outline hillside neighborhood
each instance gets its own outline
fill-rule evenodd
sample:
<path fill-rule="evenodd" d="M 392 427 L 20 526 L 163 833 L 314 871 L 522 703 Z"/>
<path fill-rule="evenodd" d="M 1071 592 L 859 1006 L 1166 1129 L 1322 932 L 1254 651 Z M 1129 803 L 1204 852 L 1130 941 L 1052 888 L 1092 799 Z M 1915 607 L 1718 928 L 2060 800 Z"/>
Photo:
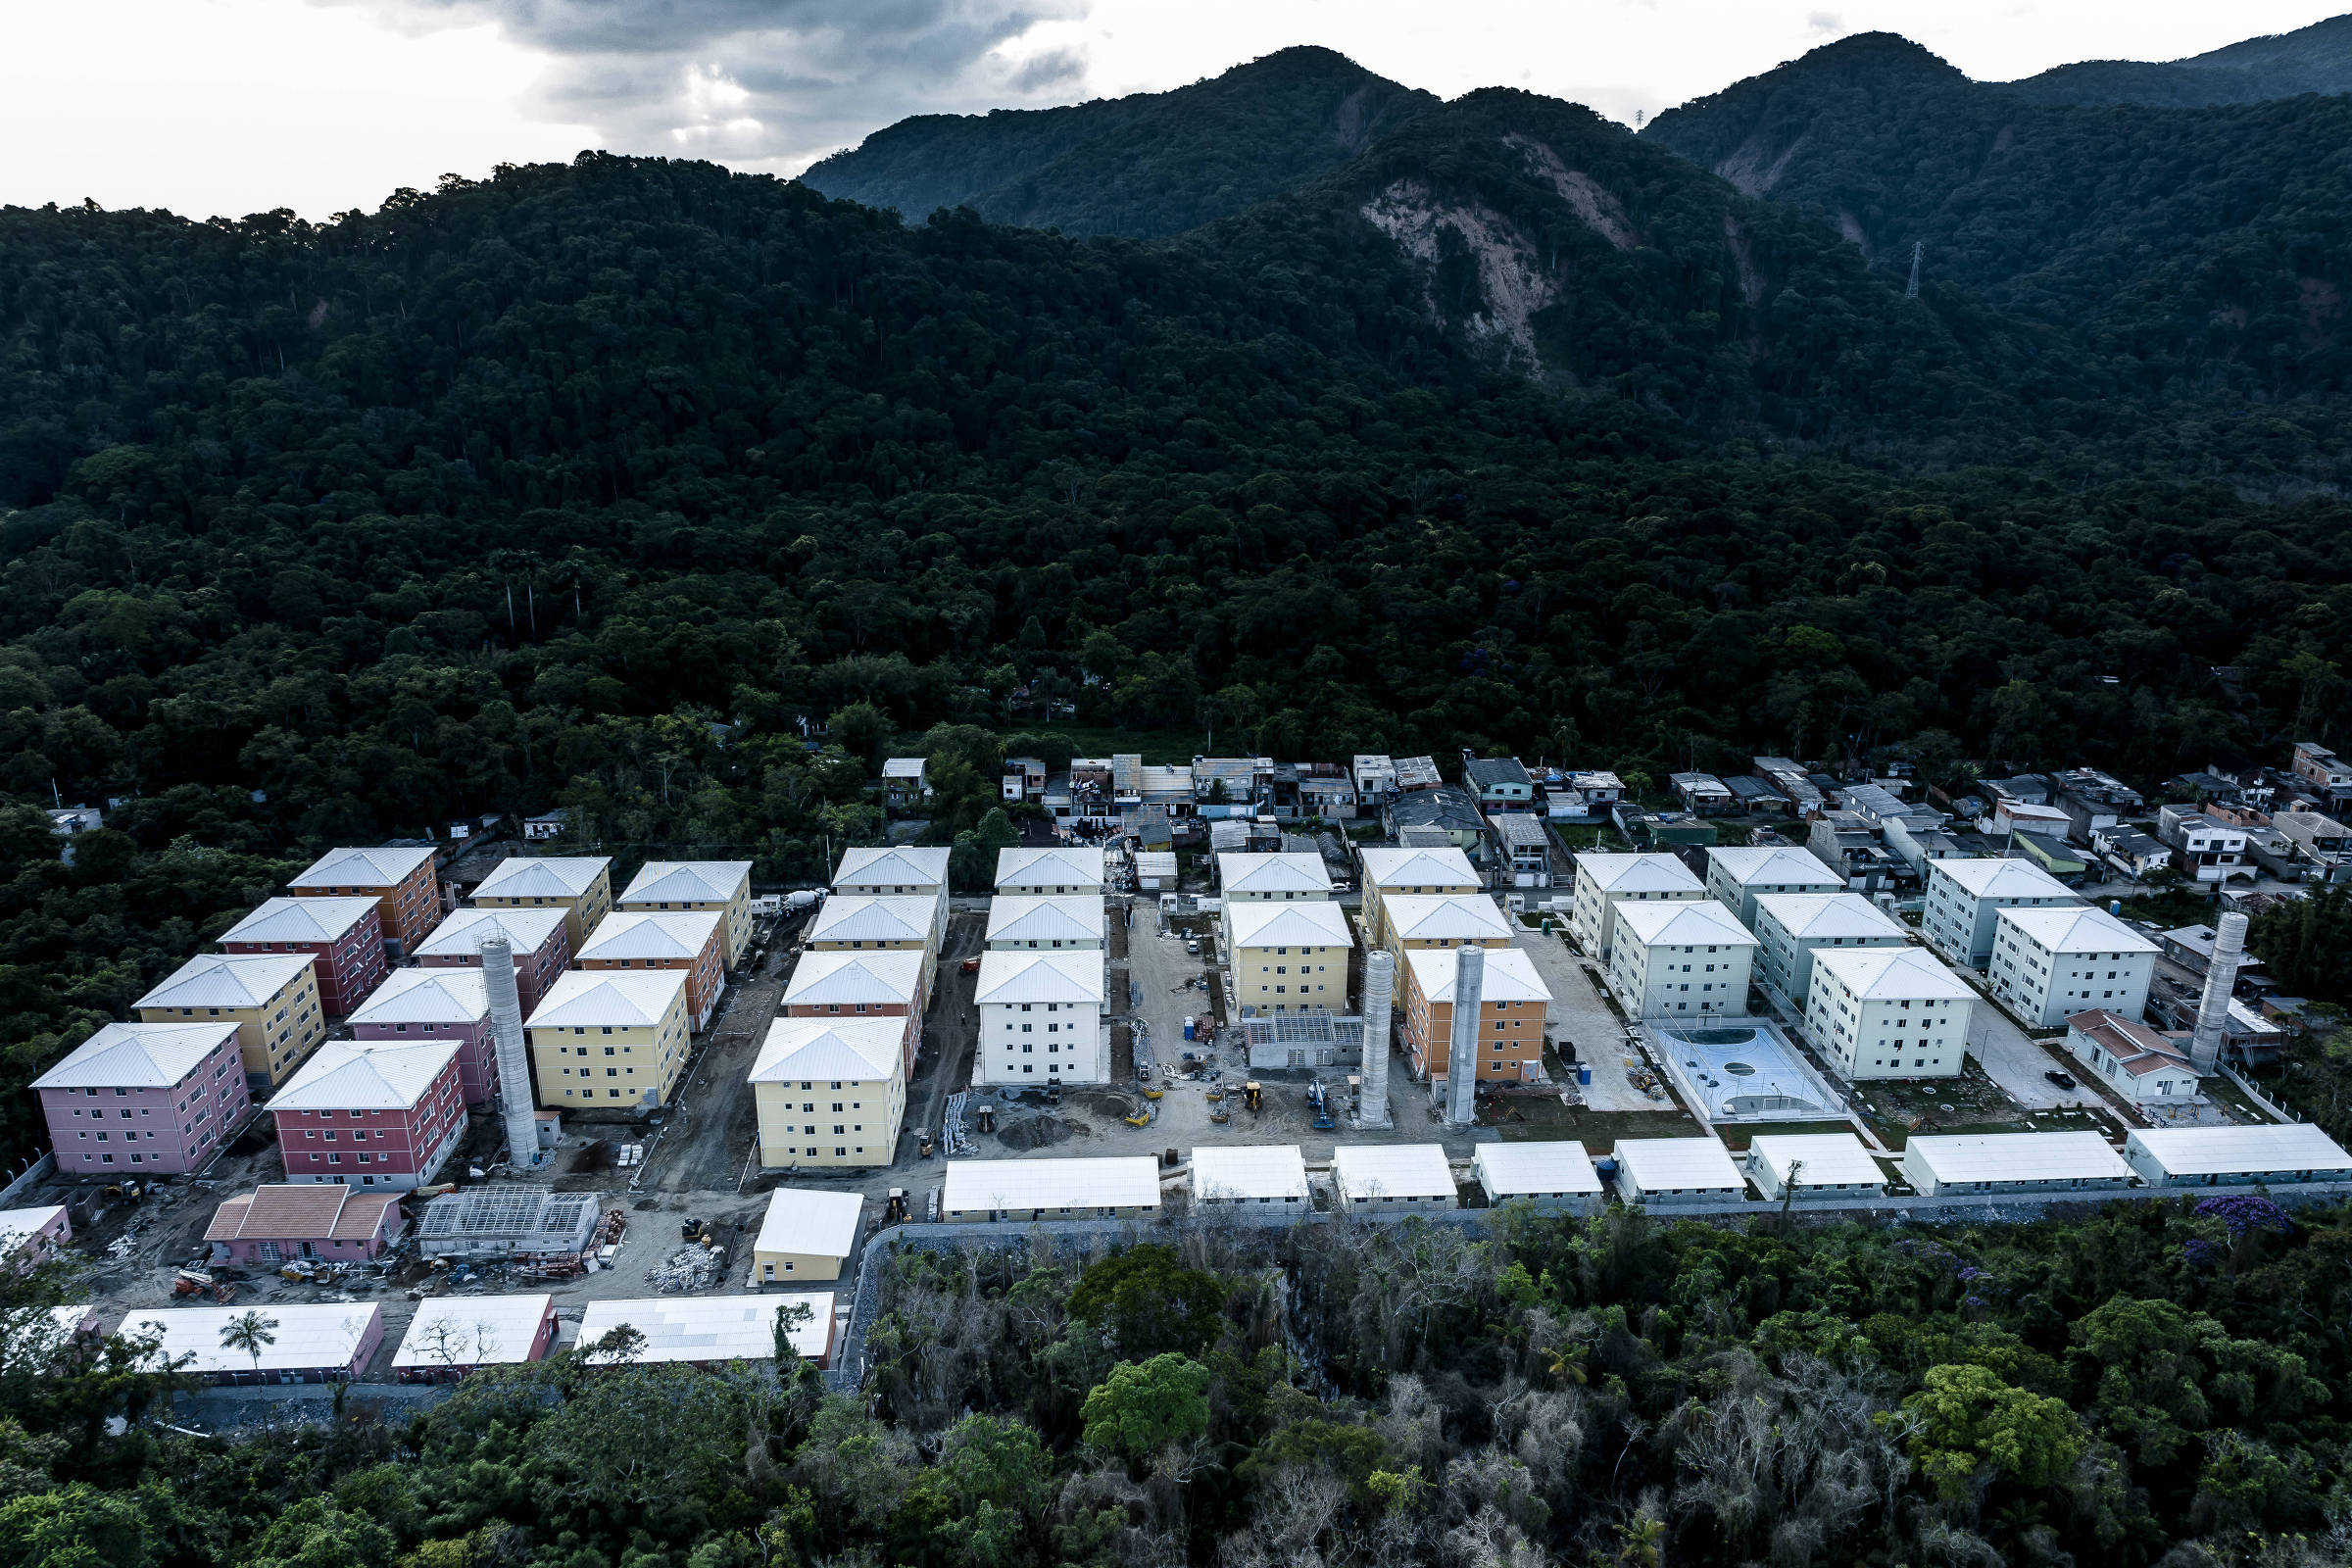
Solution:
<path fill-rule="evenodd" d="M 35 1081 L 50 1149 L 9 1191 L 0 1220 L 21 1262 L 82 1255 L 91 1300 L 58 1316 L 62 1332 L 123 1330 L 218 1383 L 434 1382 L 628 1330 L 638 1357 L 708 1362 L 766 1355 L 782 1304 L 800 1354 L 854 1379 L 862 1249 L 883 1226 L 1471 1220 L 1507 1201 L 1583 1214 L 1611 1201 L 1661 1212 L 2016 1213 L 2186 1187 L 2343 1194 L 2352 1155 L 2266 1093 L 2263 1073 L 2308 1023 L 2245 943 L 2250 914 L 2352 878 L 2352 761 L 2306 742 L 2275 768 L 2229 757 L 2143 793 L 2087 766 L 1921 791 L 1907 769 L 1844 777 L 1766 755 L 1745 774 L 1645 778 L 1466 755 L 1280 764 L 1267 758 L 1005 760 L 999 808 L 1015 830 L 984 889 L 956 885 L 956 850 L 923 842 L 927 759 L 889 759 L 874 789 L 891 818 L 885 842 L 841 851 L 828 887 L 754 889 L 754 861 L 620 861 L 548 818 L 439 841 L 333 848 Z M 239 1345 L 230 1325 L 258 1298 L 279 1326 L 270 1346 Z M 67 839 L 99 813 L 60 808 Z"/>

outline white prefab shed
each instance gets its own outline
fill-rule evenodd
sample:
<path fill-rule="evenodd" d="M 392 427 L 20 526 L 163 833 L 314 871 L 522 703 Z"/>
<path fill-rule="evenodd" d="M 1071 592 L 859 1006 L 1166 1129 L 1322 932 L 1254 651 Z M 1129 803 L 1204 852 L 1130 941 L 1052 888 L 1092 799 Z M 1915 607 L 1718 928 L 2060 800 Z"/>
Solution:
<path fill-rule="evenodd" d="M 2153 1186 L 2220 1186 L 2320 1182 L 2352 1182 L 2352 1154 L 2311 1124 L 2144 1129 L 2129 1133 L 2124 1157 Z"/>
<path fill-rule="evenodd" d="M 1748 1173 L 1767 1200 L 1781 1200 L 1786 1187 L 1793 1186 L 1797 1199 L 1884 1196 L 1887 1176 L 1864 1145 L 1851 1133 L 1793 1135 L 1764 1135 L 1753 1138 L 1748 1153 Z"/>
<path fill-rule="evenodd" d="M 1601 1200 L 1602 1183 L 1582 1142 L 1564 1140 L 1479 1145 L 1473 1152 L 1472 1170 L 1491 1205 L 1515 1200 L 1528 1200 L 1541 1210 L 1586 1214 Z"/>
<path fill-rule="evenodd" d="M 612 1330 L 626 1324 L 644 1338 L 628 1358 L 632 1363 L 684 1362 L 708 1366 L 733 1361 L 767 1362 L 775 1356 L 774 1335 L 779 1309 L 801 1304 L 809 1308 L 790 1336 L 793 1348 L 805 1359 L 824 1367 L 831 1357 L 835 1320 L 834 1292 L 758 1296 L 631 1298 L 591 1301 L 583 1311 L 578 1347 L 583 1349 L 594 1346 Z"/>
<path fill-rule="evenodd" d="M 1363 1218 L 1396 1218 L 1413 1212 L 1458 1207 L 1458 1193 L 1442 1145 L 1342 1145 L 1334 1151 L 1335 1189 L 1341 1210 Z"/>
<path fill-rule="evenodd" d="M 2095 1131 L 1911 1137 L 1898 1163 L 1905 1178 L 1923 1196 L 1955 1193 L 2035 1192 L 2062 1189 L 2112 1189 L 2130 1186 L 2134 1178 L 2131 1164 Z"/>
<path fill-rule="evenodd" d="M 1192 1191 L 1195 1206 L 1271 1208 L 1301 1214 L 1311 1211 L 1311 1197 L 1300 1147 L 1294 1145 L 1275 1146 L 1196 1146 L 1192 1152 Z"/>
<path fill-rule="evenodd" d="M 1027 1221 L 1145 1216 L 1158 1209 L 1160 1199 L 1158 1165 L 1151 1155 L 1129 1156 L 981 1160 L 956 1160 L 948 1166 L 942 1196 L 942 1216 L 950 1222 Z"/>
<path fill-rule="evenodd" d="M 1712 1137 L 1618 1140 L 1615 1145 L 1618 1195 L 1624 1201 L 1652 1207 L 1743 1200 L 1747 1193 L 1746 1181 L 1720 1142 Z"/>

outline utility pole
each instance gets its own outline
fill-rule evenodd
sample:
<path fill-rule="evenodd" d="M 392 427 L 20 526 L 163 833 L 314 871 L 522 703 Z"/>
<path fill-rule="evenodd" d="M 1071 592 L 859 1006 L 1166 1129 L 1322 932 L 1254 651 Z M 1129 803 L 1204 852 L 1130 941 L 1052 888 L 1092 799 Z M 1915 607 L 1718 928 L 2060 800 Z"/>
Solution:
<path fill-rule="evenodd" d="M 1915 240 L 1906 294 L 1907 298 L 1916 299 L 1919 293 L 1922 260 L 1924 249 L 1924 242 Z"/>

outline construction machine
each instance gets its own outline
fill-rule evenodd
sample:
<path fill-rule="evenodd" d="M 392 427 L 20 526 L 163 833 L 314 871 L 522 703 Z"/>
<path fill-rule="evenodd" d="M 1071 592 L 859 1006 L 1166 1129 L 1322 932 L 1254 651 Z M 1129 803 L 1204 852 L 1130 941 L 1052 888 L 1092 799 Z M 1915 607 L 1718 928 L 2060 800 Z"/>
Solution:
<path fill-rule="evenodd" d="M 1248 1081 L 1243 1088 L 1246 1107 L 1253 1113 L 1262 1110 L 1262 1087 L 1257 1081 Z"/>
<path fill-rule="evenodd" d="M 888 1191 L 881 1223 L 886 1226 L 905 1223 L 907 1219 L 907 1194 L 905 1188 L 893 1188 Z"/>
<path fill-rule="evenodd" d="M 1318 1079 L 1310 1083 L 1307 1090 L 1307 1100 L 1312 1112 L 1312 1127 L 1316 1130 L 1331 1130 L 1337 1125 L 1329 1104 L 1328 1094 L 1322 1081 Z"/>

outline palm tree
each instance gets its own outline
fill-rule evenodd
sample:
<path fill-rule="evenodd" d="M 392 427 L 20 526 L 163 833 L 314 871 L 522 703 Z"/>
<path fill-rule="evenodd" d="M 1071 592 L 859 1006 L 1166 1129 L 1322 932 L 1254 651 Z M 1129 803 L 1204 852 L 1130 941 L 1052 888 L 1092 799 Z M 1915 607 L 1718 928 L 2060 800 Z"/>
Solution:
<path fill-rule="evenodd" d="M 243 1350 L 252 1356 L 257 1374 L 263 1349 L 274 1342 L 274 1332 L 279 1320 L 266 1316 L 258 1310 L 250 1309 L 223 1325 L 220 1333 L 224 1348 Z"/>

